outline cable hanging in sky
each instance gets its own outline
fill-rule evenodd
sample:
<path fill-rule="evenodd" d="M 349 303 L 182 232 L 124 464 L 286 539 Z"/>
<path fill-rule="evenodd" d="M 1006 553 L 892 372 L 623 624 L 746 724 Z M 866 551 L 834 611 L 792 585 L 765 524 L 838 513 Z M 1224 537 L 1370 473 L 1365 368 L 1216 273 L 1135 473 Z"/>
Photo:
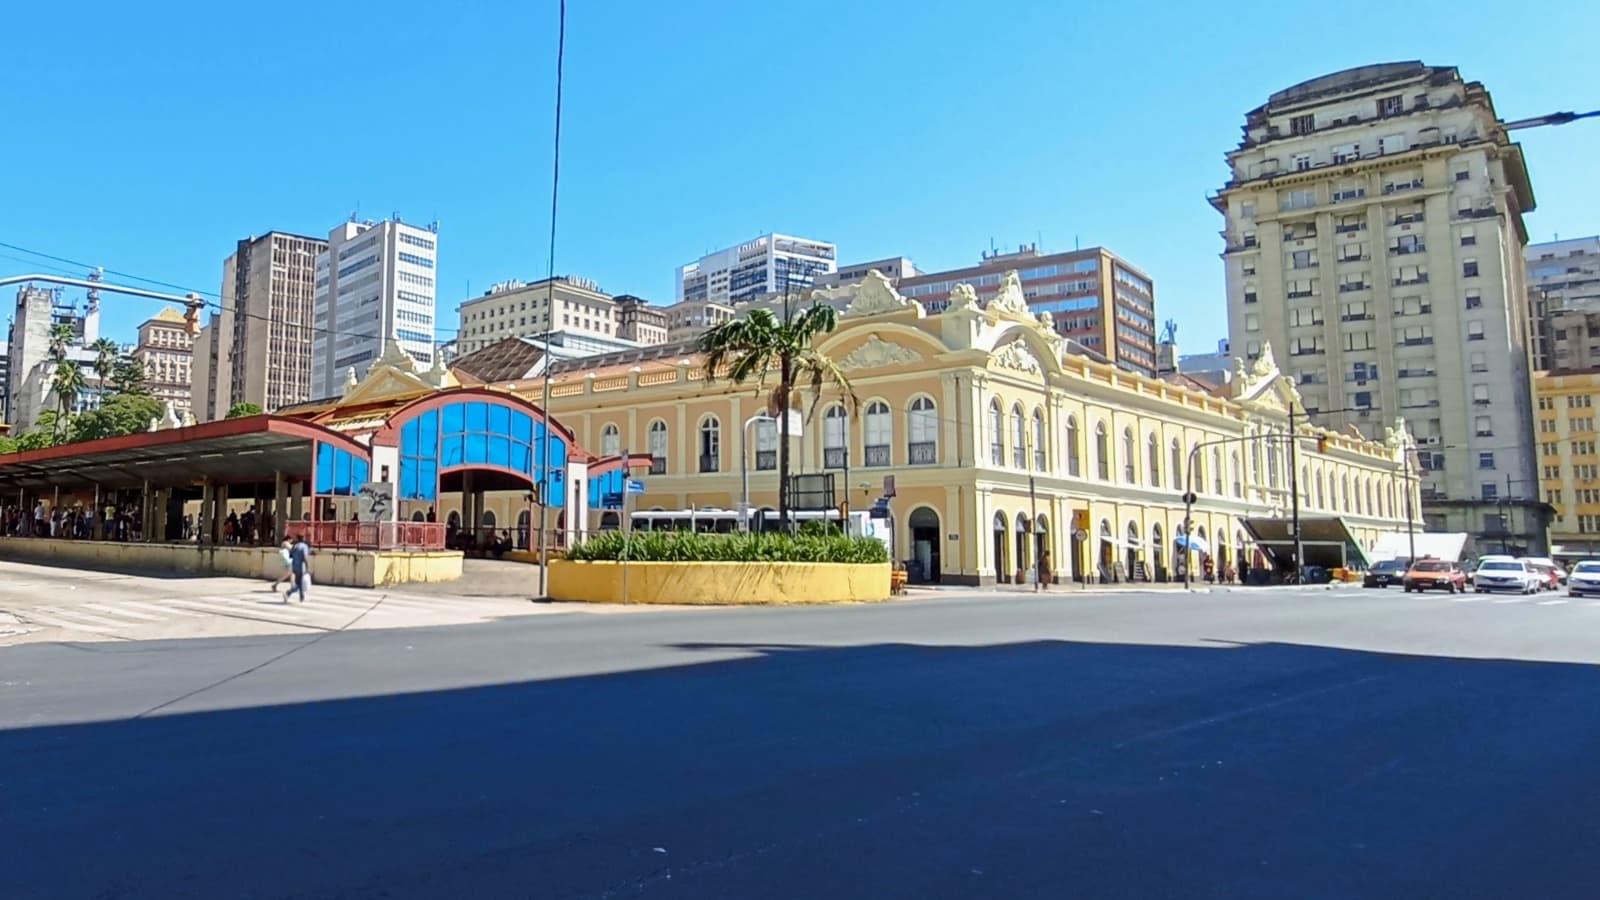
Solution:
<path fill-rule="evenodd" d="M 550 487 L 550 424 L 548 415 L 551 399 L 550 356 L 554 282 L 557 216 L 559 189 L 566 5 L 564 0 L 558 0 L 558 38 L 556 68 L 553 151 L 546 318 L 544 333 L 543 376 L 541 411 L 545 417 L 541 443 L 542 478 L 539 501 L 539 596 L 548 597 L 548 513 L 550 498 L 544 495 Z"/>

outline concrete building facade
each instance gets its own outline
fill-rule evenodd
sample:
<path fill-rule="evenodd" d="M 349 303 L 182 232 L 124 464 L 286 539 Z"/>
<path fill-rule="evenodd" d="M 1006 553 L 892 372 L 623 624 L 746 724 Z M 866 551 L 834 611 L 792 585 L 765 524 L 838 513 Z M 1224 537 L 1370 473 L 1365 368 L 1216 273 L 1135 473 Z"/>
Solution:
<path fill-rule="evenodd" d="M 686 300 L 664 308 L 663 312 L 667 321 L 667 343 L 677 343 L 695 340 L 707 330 L 737 317 L 740 311 L 731 305 L 705 300 Z"/>
<path fill-rule="evenodd" d="M 1528 271 L 1528 286 L 1532 323 L 1530 330 L 1534 366 L 1536 370 L 1585 369 L 1600 366 L 1600 236 L 1588 237 L 1527 245 L 1525 253 Z"/>
<path fill-rule="evenodd" d="M 70 413 L 80 413 L 99 408 L 101 399 L 98 378 L 92 371 L 95 354 L 87 348 L 99 338 L 99 299 L 97 291 L 90 290 L 82 308 L 59 289 L 41 288 L 26 284 L 19 287 L 8 336 L 6 376 L 10 423 L 15 434 L 33 428 L 43 412 L 56 408 L 52 387 L 55 365 L 51 350 L 52 333 L 56 327 L 64 327 L 71 335 L 64 349 L 65 358 L 84 371 L 85 388 L 74 398 Z"/>
<path fill-rule="evenodd" d="M 1057 333 L 1111 359 L 1125 370 L 1152 377 L 1157 374 L 1155 297 L 1151 278 L 1128 262 L 1102 247 L 1043 255 L 1036 245 L 1023 245 L 1014 253 L 985 252 L 978 266 L 957 270 L 921 273 L 900 278 L 897 287 L 933 313 L 944 309 L 956 284 L 971 284 L 984 300 L 998 292 L 1004 274 L 1012 269 L 1018 271 L 1029 306 L 1036 314 L 1050 313 Z"/>
<path fill-rule="evenodd" d="M 549 330 L 606 339 L 617 338 L 620 319 L 617 304 L 612 296 L 601 291 L 595 281 L 575 276 L 558 276 L 553 280 L 545 279 L 531 283 L 509 281 L 496 284 L 482 296 L 465 301 L 458 306 L 460 324 L 456 342 L 458 355 L 474 353 L 506 338 L 539 337 Z"/>
<path fill-rule="evenodd" d="M 180 419 L 192 411 L 193 377 L 192 366 L 196 336 L 184 315 L 169 307 L 165 307 L 138 327 L 138 340 L 132 355 L 144 370 L 146 388 L 151 395 L 171 406 Z"/>
<path fill-rule="evenodd" d="M 1551 507 L 1552 516 L 1549 526 L 1550 554 L 1566 560 L 1600 557 L 1600 445 L 1600 432 L 1596 428 L 1596 417 L 1600 415 L 1600 367 L 1535 373 L 1534 378 L 1540 488 L 1543 501 Z M 1508 520 L 1507 531 L 1516 533 L 1516 523 Z"/>
<path fill-rule="evenodd" d="M 1509 139 L 1482 84 L 1463 81 L 1456 69 L 1405 62 L 1360 67 L 1313 79 L 1276 93 L 1247 116 L 1240 145 L 1228 154 L 1232 175 L 1210 202 L 1222 215 L 1231 347 L 1246 360 L 1277 346 L 1314 422 L 1338 429 L 1355 427 L 1372 438 L 1399 415 L 1408 418 L 1419 441 L 1424 501 L 1431 525 L 1474 534 L 1484 543 L 1498 543 L 1504 492 L 1538 506 L 1532 438 L 1532 396 L 1529 367 L 1529 312 L 1522 254 L 1527 238 L 1522 216 L 1535 205 L 1520 147 Z"/>
<path fill-rule="evenodd" d="M 664 344 L 668 339 L 668 319 L 664 310 L 651 305 L 643 299 L 632 295 L 620 295 L 614 298 L 616 317 L 616 337 L 646 346 Z"/>
<path fill-rule="evenodd" d="M 892 285 L 898 285 L 902 279 L 914 277 L 921 274 L 911 259 L 903 256 L 899 256 L 839 266 L 835 272 L 817 275 L 813 283 L 813 287 L 833 287 L 858 283 L 872 271 L 876 270 L 886 277 Z"/>
<path fill-rule="evenodd" d="M 729 305 L 771 294 L 780 294 L 812 287 L 817 278 L 835 272 L 837 252 L 835 244 L 771 232 L 738 245 L 708 254 L 695 262 L 679 267 L 676 274 L 676 302 L 705 301 Z"/>
<path fill-rule="evenodd" d="M 424 367 L 430 366 L 435 353 L 436 309 L 437 224 L 424 228 L 405 223 L 396 216 L 385 221 L 344 222 L 331 231 L 326 246 L 315 261 L 314 325 L 310 372 L 312 397 L 337 395 L 352 369 L 361 374 L 383 353 L 385 341 L 392 339 Z"/>
<path fill-rule="evenodd" d="M 318 255 L 327 249 L 322 239 L 280 232 L 239 240 L 235 251 L 223 261 L 221 311 L 210 318 L 198 343 L 208 356 L 201 365 L 191 365 L 191 410 L 199 422 L 224 418 L 232 404 L 251 403 L 269 411 L 308 399 L 312 392 L 313 314 Z"/>

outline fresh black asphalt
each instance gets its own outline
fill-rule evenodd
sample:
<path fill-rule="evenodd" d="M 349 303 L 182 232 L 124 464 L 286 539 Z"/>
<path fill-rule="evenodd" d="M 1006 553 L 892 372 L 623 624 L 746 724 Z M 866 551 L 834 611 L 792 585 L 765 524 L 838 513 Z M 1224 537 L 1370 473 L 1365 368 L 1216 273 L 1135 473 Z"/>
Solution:
<path fill-rule="evenodd" d="M 1600 604 L 1512 604 L 1352 591 L 1162 595 L 944 598 L 889 606 L 540 616 L 455 628 L 220 640 L 22 646 L 0 649 L 0 892 L 5 898 L 552 897 L 816 898 L 949 897 L 1394 898 L 1596 898 L 1600 888 Z"/>

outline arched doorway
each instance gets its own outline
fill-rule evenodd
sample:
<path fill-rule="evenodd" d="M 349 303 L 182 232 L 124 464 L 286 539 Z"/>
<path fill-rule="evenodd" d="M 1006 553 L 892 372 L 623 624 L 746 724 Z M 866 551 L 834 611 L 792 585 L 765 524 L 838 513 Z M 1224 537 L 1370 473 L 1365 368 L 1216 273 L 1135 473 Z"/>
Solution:
<path fill-rule="evenodd" d="M 1195 568 L 1192 576 L 1197 580 L 1204 578 L 1206 571 L 1206 563 L 1213 549 L 1207 539 L 1207 534 L 1204 526 L 1196 526 L 1195 531 L 1195 553 L 1192 558 L 1192 563 Z"/>
<path fill-rule="evenodd" d="M 1125 559 L 1125 569 L 1126 577 L 1130 580 L 1136 580 L 1139 569 L 1138 564 L 1139 530 L 1136 522 L 1130 521 L 1127 526 L 1127 540 L 1124 553 Z"/>
<path fill-rule="evenodd" d="M 1088 539 L 1086 532 L 1081 538 L 1079 531 L 1075 530 L 1071 533 L 1070 544 L 1070 565 L 1071 577 L 1075 582 L 1084 583 L 1086 579 L 1084 562 L 1085 544 Z"/>
<path fill-rule="evenodd" d="M 424 512 L 417 510 L 412 513 L 411 520 L 414 523 L 422 523 L 425 519 Z"/>
<path fill-rule="evenodd" d="M 937 511 L 923 505 L 912 511 L 908 520 L 914 569 L 908 573 L 908 580 L 923 583 L 936 583 L 940 581 L 940 523 Z"/>
<path fill-rule="evenodd" d="M 1150 543 L 1152 560 L 1153 574 L 1154 579 L 1158 581 L 1165 581 L 1169 578 L 1165 568 L 1164 532 L 1160 523 L 1154 523 L 1151 527 Z"/>
<path fill-rule="evenodd" d="M 1015 568 L 1018 574 L 1017 583 L 1026 583 L 1029 579 L 1029 573 L 1033 571 L 1033 562 L 1030 545 L 1031 527 L 1028 519 L 1025 514 L 1019 512 L 1016 517 L 1015 524 L 1015 543 L 1016 549 Z"/>
<path fill-rule="evenodd" d="M 1102 581 L 1111 582 L 1115 580 L 1115 541 L 1109 520 L 1101 520 L 1099 531 L 1099 574 Z"/>
<path fill-rule="evenodd" d="M 530 549 L 530 536 L 531 516 L 529 511 L 525 509 L 519 512 L 517 520 L 517 545 L 519 549 Z"/>
<path fill-rule="evenodd" d="M 1235 564 L 1239 582 L 1246 583 L 1248 576 L 1247 569 L 1250 563 L 1250 559 L 1247 548 L 1245 536 L 1242 530 L 1237 530 L 1235 537 Z"/>
<path fill-rule="evenodd" d="M 993 563 L 995 570 L 997 582 L 1005 583 L 1010 581 L 1011 571 L 1007 564 L 1007 548 L 1008 544 L 1007 535 L 1007 516 L 1002 512 L 996 512 L 993 521 Z"/>
<path fill-rule="evenodd" d="M 1034 522 L 1035 540 L 1035 560 L 1047 563 L 1043 568 L 1049 570 L 1046 576 L 1051 584 L 1059 581 L 1058 564 L 1051 553 L 1052 539 L 1048 517 L 1043 514 L 1039 514 Z"/>
<path fill-rule="evenodd" d="M 452 535 L 460 530 L 461 517 L 458 511 L 451 511 L 447 518 L 447 533 Z"/>
<path fill-rule="evenodd" d="M 619 530 L 621 524 L 619 512 L 613 511 L 606 511 L 601 514 L 599 521 L 599 529 L 603 531 L 614 530 Z"/>

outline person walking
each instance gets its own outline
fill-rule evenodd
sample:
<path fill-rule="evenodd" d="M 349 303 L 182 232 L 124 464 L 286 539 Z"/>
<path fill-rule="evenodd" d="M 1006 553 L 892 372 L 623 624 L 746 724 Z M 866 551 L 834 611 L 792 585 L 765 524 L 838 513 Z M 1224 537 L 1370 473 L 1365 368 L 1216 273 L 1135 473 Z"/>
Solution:
<path fill-rule="evenodd" d="M 280 586 L 286 583 L 290 583 L 293 574 L 292 559 L 292 553 L 294 542 L 291 536 L 285 535 L 280 545 L 278 553 L 283 567 L 282 573 L 271 585 L 272 592 L 277 593 Z"/>
<path fill-rule="evenodd" d="M 286 604 L 290 595 L 298 593 L 299 601 L 303 603 L 306 599 L 310 549 L 303 534 L 295 537 L 290 550 L 289 562 L 292 579 L 291 586 L 283 597 Z"/>
<path fill-rule="evenodd" d="M 1035 586 L 1036 590 L 1048 591 L 1049 585 L 1053 577 L 1051 554 L 1049 550 L 1045 550 L 1040 555 L 1038 562 L 1038 571 Z"/>

